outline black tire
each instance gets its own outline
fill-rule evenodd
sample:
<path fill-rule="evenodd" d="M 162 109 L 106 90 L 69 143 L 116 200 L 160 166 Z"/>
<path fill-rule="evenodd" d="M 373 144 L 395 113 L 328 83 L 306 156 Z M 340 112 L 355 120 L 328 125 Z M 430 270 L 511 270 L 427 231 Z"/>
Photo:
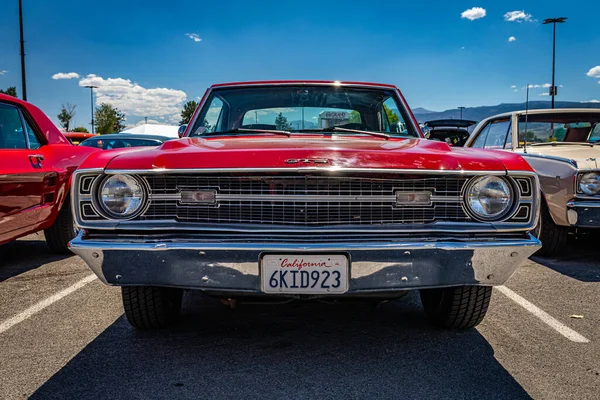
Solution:
<path fill-rule="evenodd" d="M 551 216 L 548 208 L 544 201 L 542 204 L 540 218 L 537 226 L 532 233 L 536 237 L 543 243 L 541 249 L 536 252 L 535 255 L 540 256 L 550 256 L 559 253 L 564 247 L 566 243 L 568 235 L 568 228 L 561 226 L 555 224 Z"/>
<path fill-rule="evenodd" d="M 169 326 L 176 322 L 179 316 L 181 309 L 183 293 L 182 289 L 147 286 L 125 286 L 121 288 L 124 309 L 127 320 L 134 328 L 143 330 L 164 328 Z"/>
<path fill-rule="evenodd" d="M 426 314 L 430 321 L 439 327 L 455 329 L 466 329 L 475 327 L 482 321 L 486 314 L 492 294 L 492 288 L 480 286 L 461 286 L 459 287 L 437 289 L 426 289 L 420 290 L 421 300 Z"/>
<path fill-rule="evenodd" d="M 53 225 L 46 229 L 44 231 L 46 242 L 52 252 L 60 254 L 66 254 L 70 253 L 68 246 L 68 244 L 76 235 L 75 227 L 69 199 L 66 199 Z"/>

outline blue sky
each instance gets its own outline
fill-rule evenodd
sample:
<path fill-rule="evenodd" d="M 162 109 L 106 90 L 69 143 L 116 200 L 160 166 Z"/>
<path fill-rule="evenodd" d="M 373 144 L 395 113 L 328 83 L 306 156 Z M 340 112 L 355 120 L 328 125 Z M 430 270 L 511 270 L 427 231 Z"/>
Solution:
<path fill-rule="evenodd" d="M 557 47 L 557 84 L 563 85 L 556 99 L 576 101 L 600 100 L 600 31 L 597 24 L 600 3 L 593 1 L 475 1 L 353 2 L 304 1 L 300 2 L 196 1 L 63 1 L 24 0 L 28 85 L 28 100 L 38 105 L 55 121 L 62 102 L 77 104 L 76 122 L 89 127 L 90 113 L 89 90 L 79 86 L 81 80 L 102 85 L 98 98 L 110 101 L 127 112 L 128 123 L 135 123 L 145 117 L 158 121 L 174 121 L 184 99 L 197 99 L 211 83 L 261 79 L 320 79 L 372 81 L 396 84 L 403 92 L 411 106 L 442 110 L 462 105 L 473 106 L 524 101 L 526 83 L 542 85 L 551 81 L 552 28 L 540 23 L 546 17 L 568 16 L 568 23 L 558 26 Z M 20 91 L 17 0 L 3 0 L 0 7 L 0 88 L 16 85 Z M 51 79 L 56 73 L 77 73 L 80 78 Z M 549 99 L 539 95 L 548 89 L 537 88 L 532 91 L 532 99 Z"/>

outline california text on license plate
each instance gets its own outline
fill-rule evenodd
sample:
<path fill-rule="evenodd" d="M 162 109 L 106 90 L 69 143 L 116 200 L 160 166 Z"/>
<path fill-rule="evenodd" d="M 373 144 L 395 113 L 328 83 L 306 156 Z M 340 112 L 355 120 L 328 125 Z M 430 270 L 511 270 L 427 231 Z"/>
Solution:
<path fill-rule="evenodd" d="M 277 255 L 269 254 L 263 256 L 261 262 L 262 288 L 265 293 L 326 294 L 345 293 L 348 289 L 348 258 L 343 255 Z"/>

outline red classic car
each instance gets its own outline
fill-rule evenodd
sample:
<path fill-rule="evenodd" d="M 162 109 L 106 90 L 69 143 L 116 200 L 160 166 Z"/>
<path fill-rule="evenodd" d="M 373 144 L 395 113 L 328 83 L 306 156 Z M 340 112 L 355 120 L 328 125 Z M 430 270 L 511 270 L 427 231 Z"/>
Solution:
<path fill-rule="evenodd" d="M 33 105 L 10 96 L 0 94 L 0 245 L 31 233 L 43 230 L 49 247 L 56 252 L 68 252 L 68 243 L 75 235 L 73 219 L 70 204 L 67 200 L 70 187 L 72 173 L 86 157 L 97 149 L 75 147 L 66 139 L 42 111 Z"/>
<path fill-rule="evenodd" d="M 477 326 L 487 311 L 493 285 L 503 284 L 523 261 L 541 246 L 530 233 L 537 223 L 539 204 L 538 179 L 529 166 L 519 155 L 503 152 L 467 150 L 449 147 L 445 142 L 425 140 L 400 91 L 393 85 L 312 81 L 276 81 L 214 85 L 206 92 L 182 139 L 169 141 L 157 148 L 90 155 L 75 174 L 72 196 L 79 233 L 69 247 L 82 257 L 104 283 L 121 286 L 125 313 L 130 323 L 137 328 L 158 328 L 173 322 L 179 314 L 184 289 L 194 289 L 232 301 L 250 298 L 334 300 L 344 298 L 395 299 L 409 290 L 419 289 L 426 314 L 438 325 L 457 329 Z"/>

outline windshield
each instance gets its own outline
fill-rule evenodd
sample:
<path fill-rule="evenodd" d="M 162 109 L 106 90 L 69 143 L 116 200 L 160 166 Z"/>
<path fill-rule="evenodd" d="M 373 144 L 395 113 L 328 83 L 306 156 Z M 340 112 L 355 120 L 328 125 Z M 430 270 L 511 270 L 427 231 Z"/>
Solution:
<path fill-rule="evenodd" d="M 157 140 L 135 139 L 114 139 L 105 138 L 101 139 L 86 140 L 80 144 L 81 146 L 92 147 L 100 148 L 105 150 L 121 148 L 134 147 L 144 147 L 157 146 L 161 144 L 161 141 Z"/>
<path fill-rule="evenodd" d="M 600 141 L 600 113 L 559 113 L 555 114 L 529 115 L 526 123 L 524 114 L 519 117 L 519 145 L 523 146 L 525 138 L 528 144 L 532 144 L 575 143 L 579 142 L 594 143 Z"/>
<path fill-rule="evenodd" d="M 252 134 L 252 132 L 240 132 L 239 129 L 274 130 L 297 132 L 331 131 L 335 127 L 374 132 L 386 133 L 392 136 L 404 136 L 419 137 L 418 133 L 409 121 L 408 114 L 398 99 L 395 90 L 333 86 L 297 86 L 286 85 L 282 86 L 264 86 L 222 89 L 214 90 L 205 103 L 191 131 L 190 136 L 222 134 Z M 355 135 L 359 133 L 337 130 L 335 135 Z"/>

